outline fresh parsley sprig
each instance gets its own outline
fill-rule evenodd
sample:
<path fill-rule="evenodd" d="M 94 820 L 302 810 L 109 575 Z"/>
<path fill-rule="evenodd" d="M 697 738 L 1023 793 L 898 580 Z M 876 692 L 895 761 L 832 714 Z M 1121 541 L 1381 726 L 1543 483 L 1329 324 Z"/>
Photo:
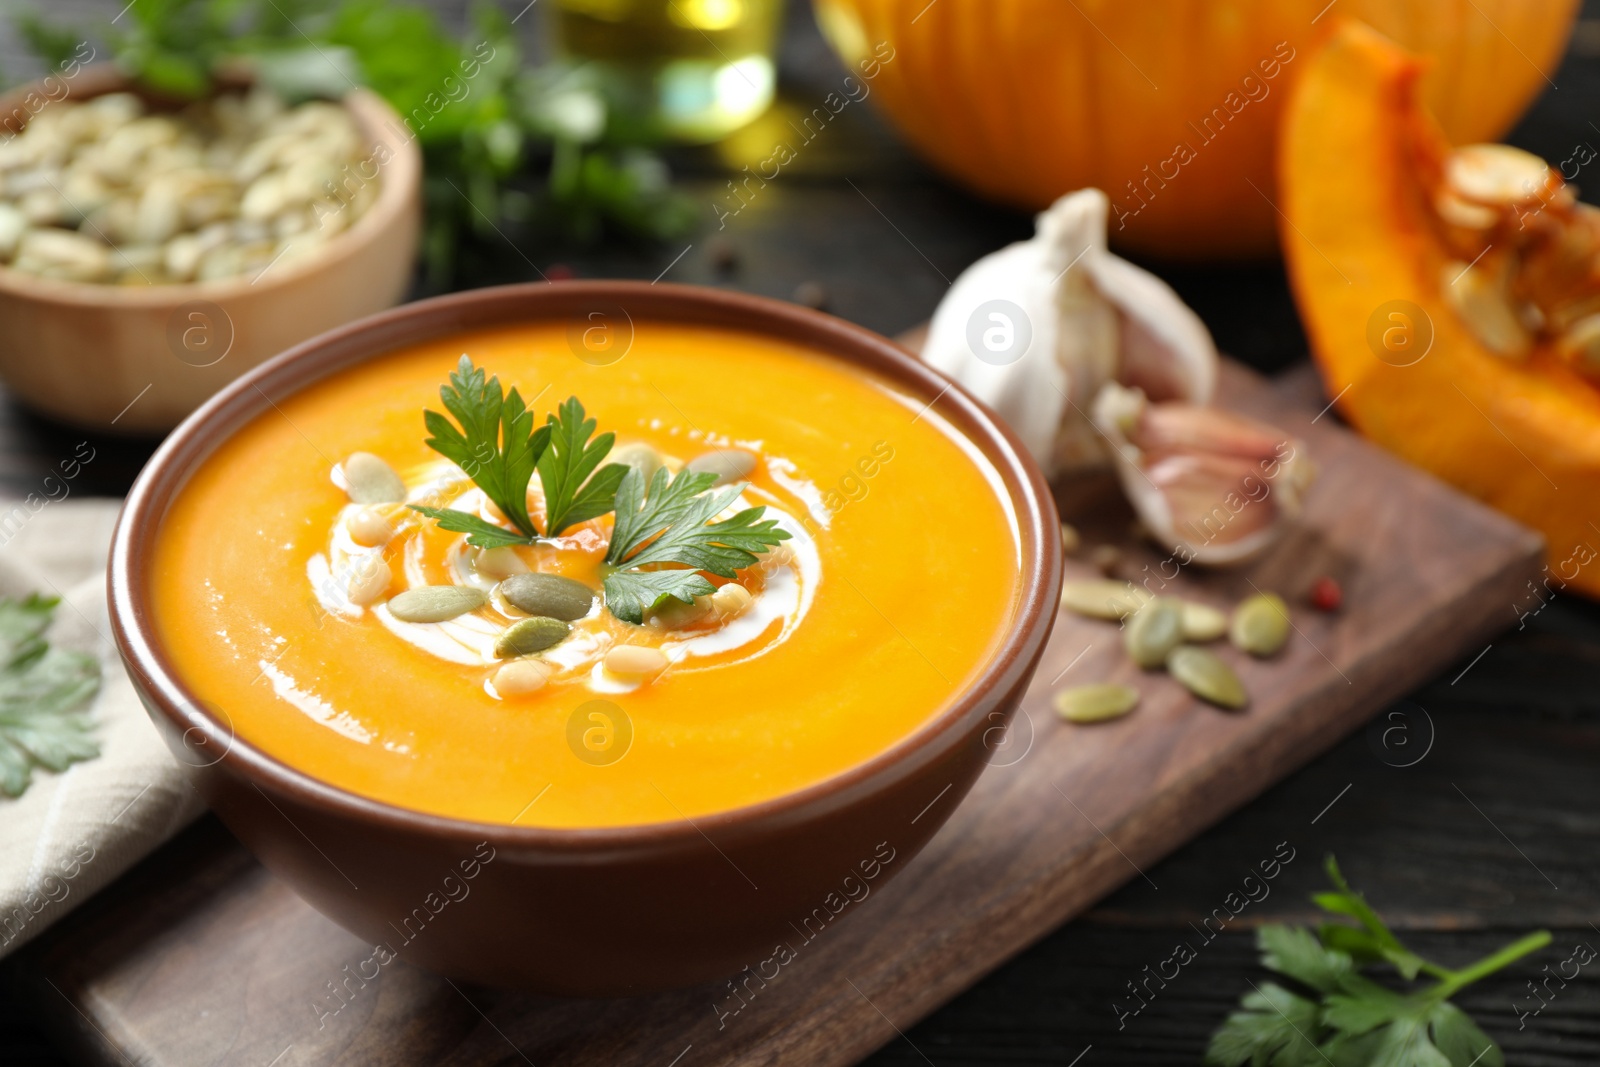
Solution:
<path fill-rule="evenodd" d="M 85 705 L 100 686 L 100 664 L 92 655 L 51 647 L 44 637 L 59 599 L 33 594 L 23 599 L 0 598 L 0 792 L 13 798 L 21 795 L 29 786 L 35 767 L 60 772 L 72 763 L 95 758 L 100 754 Z"/>
<path fill-rule="evenodd" d="M 534 417 L 515 387 L 505 394 L 497 377 L 490 378 L 464 354 L 439 395 L 456 423 L 434 410 L 424 412 L 429 447 L 458 465 L 513 524 L 514 532 L 461 510 L 412 505 L 412 509 L 437 520 L 443 529 L 470 534 L 468 543 L 482 549 L 534 543 L 559 536 L 566 529 L 611 511 L 618 486 L 629 468 L 617 463 L 598 468 L 615 441 L 612 432 L 594 436 L 596 426 L 576 397 L 568 398 L 540 429 L 533 430 Z M 527 509 L 527 490 L 535 470 L 539 475 L 546 505 L 545 529 L 541 534 Z"/>
<path fill-rule="evenodd" d="M 571 526 L 595 518 L 612 510 L 619 485 L 630 468 L 621 464 L 608 464 L 597 471 L 599 464 L 611 450 L 615 437 L 610 431 L 595 438 L 596 420 L 586 418 L 584 406 L 574 397 L 567 400 L 550 419 L 549 447 L 538 460 L 538 470 L 546 501 L 546 534 L 553 538 Z"/>
<path fill-rule="evenodd" d="M 460 467 L 513 524 L 515 533 L 460 510 L 412 505 L 412 509 L 437 520 L 444 529 L 470 534 L 468 543 L 481 549 L 533 543 L 540 537 L 527 509 L 527 488 L 547 449 L 553 430 L 550 424 L 534 430 L 534 418 L 515 386 L 505 395 L 497 377 L 489 377 L 464 354 L 439 393 L 443 404 L 459 426 L 437 411 L 426 410 L 423 419 L 431 435 L 425 444 Z"/>
<path fill-rule="evenodd" d="M 1291 981 L 1299 992 L 1268 981 L 1243 998 L 1241 1005 L 1214 1034 L 1204 1060 L 1207 1067 L 1483 1067 L 1504 1067 L 1503 1053 L 1470 1018 L 1447 999 L 1466 987 L 1551 942 L 1547 931 L 1530 934 L 1466 968 L 1456 971 L 1425 960 L 1406 948 L 1366 902 L 1347 883 L 1331 855 L 1325 866 L 1336 890 L 1315 895 L 1312 900 L 1325 911 L 1357 920 L 1359 928 L 1337 922 L 1324 923 L 1318 932 L 1276 924 L 1262 926 L 1256 934 L 1262 965 Z M 1408 982 L 1425 973 L 1435 979 L 1434 984 L 1402 992 L 1385 987 L 1359 973 L 1361 965 L 1387 962 Z"/>
<path fill-rule="evenodd" d="M 719 493 L 709 493 L 717 478 L 714 474 L 684 470 L 670 477 L 665 469 L 657 470 L 646 493 L 641 472 L 629 467 L 615 495 L 616 518 L 606 562 L 618 568 L 603 580 L 607 606 L 618 618 L 638 624 L 646 611 L 672 597 L 687 603 L 716 589 L 702 572 L 733 579 L 737 570 L 757 563 L 757 554 L 792 536 L 773 520 L 764 520 L 765 506 L 749 507 L 717 523 L 709 520 L 728 508 L 743 487 L 731 485 Z M 675 565 L 673 569 L 644 570 L 650 565 Z"/>
<path fill-rule="evenodd" d="M 512 530 L 460 510 L 413 505 L 411 509 L 436 520 L 444 530 L 468 534 L 468 544 L 481 549 L 531 544 L 613 511 L 615 518 L 605 563 L 612 569 L 603 581 L 606 605 L 617 618 L 639 625 L 647 611 L 672 598 L 688 603 L 715 590 L 705 573 L 733 579 L 739 569 L 756 564 L 759 553 L 792 536 L 764 515 L 765 506 L 744 509 L 720 521 L 710 521 L 729 508 L 743 487 L 733 485 L 713 494 L 717 476 L 706 472 L 657 470 L 647 490 L 641 472 L 624 464 L 602 464 L 616 440 L 612 432 L 596 434 L 597 425 L 575 396 L 566 400 L 539 430 L 515 386 L 508 393 L 464 354 L 439 395 L 455 423 L 439 412 L 425 411 L 429 447 L 458 465 L 506 516 Z M 545 497 L 545 530 L 541 533 L 527 510 L 527 489 L 536 470 Z"/>

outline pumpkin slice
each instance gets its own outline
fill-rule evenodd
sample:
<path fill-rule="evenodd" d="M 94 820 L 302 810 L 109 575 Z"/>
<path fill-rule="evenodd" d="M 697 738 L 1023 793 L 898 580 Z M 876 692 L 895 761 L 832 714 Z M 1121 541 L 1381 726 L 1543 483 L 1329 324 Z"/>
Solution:
<path fill-rule="evenodd" d="M 1522 204 L 1511 225 L 1496 224 L 1448 201 L 1450 169 L 1485 151 L 1489 161 L 1517 165 L 1514 151 L 1475 146 L 1466 157 L 1453 151 L 1418 97 L 1424 63 L 1363 24 L 1337 23 L 1307 65 L 1286 107 L 1279 157 L 1283 245 L 1296 297 L 1326 389 L 1348 421 L 1379 444 L 1545 534 L 1550 587 L 1600 593 L 1600 387 L 1574 371 L 1570 353 L 1540 330 L 1538 312 L 1522 304 L 1528 336 L 1511 345 L 1495 335 L 1497 319 L 1471 315 L 1486 291 L 1499 293 L 1492 262 L 1506 262 L 1507 246 L 1576 209 L 1556 177 L 1549 189 L 1529 191 L 1520 179 L 1512 185 L 1541 199 Z M 1512 255 L 1522 285 L 1556 296 L 1552 284 Z M 1471 272 L 1462 274 L 1473 246 L 1485 254 Z M 1462 236 L 1462 221 L 1479 227 L 1471 241 Z M 1565 279 L 1580 288 L 1589 283 L 1568 271 Z"/>

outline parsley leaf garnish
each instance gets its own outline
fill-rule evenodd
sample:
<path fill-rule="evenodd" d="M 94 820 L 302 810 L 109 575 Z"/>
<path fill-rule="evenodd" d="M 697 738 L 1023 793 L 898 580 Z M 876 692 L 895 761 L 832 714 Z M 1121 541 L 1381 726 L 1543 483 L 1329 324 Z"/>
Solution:
<path fill-rule="evenodd" d="M 100 686 L 100 663 L 91 655 L 51 647 L 43 637 L 59 599 L 32 594 L 23 600 L 0 599 L 0 792 L 13 798 L 21 795 L 29 786 L 35 766 L 59 772 L 72 763 L 97 757 L 100 751 L 92 736 L 92 724 L 84 706 Z"/>
<path fill-rule="evenodd" d="M 1336 889 L 1312 897 L 1325 912 L 1356 919 L 1360 928 L 1336 922 L 1324 924 L 1318 932 L 1271 923 L 1256 932 L 1262 965 L 1293 982 L 1299 992 L 1268 981 L 1243 998 L 1241 1005 L 1214 1034 L 1204 1060 L 1207 1067 L 1241 1067 L 1246 1064 L 1279 1067 L 1369 1067 L 1505 1067 L 1502 1051 L 1448 997 L 1551 942 L 1548 931 L 1532 933 L 1466 968 L 1456 971 L 1425 960 L 1405 947 L 1369 905 L 1347 883 L 1331 855 L 1325 868 Z M 1359 965 L 1387 962 L 1409 983 L 1420 973 L 1435 979 L 1432 985 L 1401 991 L 1388 988 L 1357 972 Z"/>
<path fill-rule="evenodd" d="M 534 539 L 506 529 L 470 513 L 452 509 L 443 509 L 411 504 L 411 509 L 438 521 L 440 528 L 450 531 L 469 534 L 468 543 L 474 547 L 488 549 L 514 545 L 532 544 Z"/>
<path fill-rule="evenodd" d="M 696 597 L 715 593 L 715 586 L 698 571 L 680 568 L 654 571 L 617 571 L 604 579 L 605 602 L 608 609 L 621 620 L 635 624 L 643 623 L 645 612 L 662 604 L 670 597 L 691 604 Z"/>
<path fill-rule="evenodd" d="M 549 419 L 549 446 L 539 458 L 537 466 L 546 501 L 546 536 L 555 537 L 567 528 L 611 511 L 619 484 L 630 468 L 621 464 L 609 464 L 595 471 L 610 450 L 616 436 L 609 432 L 591 438 L 597 425 L 595 420 L 585 418 L 584 406 L 572 396 Z"/>
<path fill-rule="evenodd" d="M 430 409 L 424 414 L 430 448 L 458 465 L 513 524 L 514 532 L 461 510 L 412 505 L 412 509 L 438 521 L 445 530 L 469 534 L 468 544 L 481 548 L 495 548 L 553 538 L 566 529 L 612 510 L 617 487 L 629 468 L 613 463 L 596 470 L 615 442 L 612 432 L 594 436 L 597 421 L 586 418 L 583 406 L 574 396 L 563 403 L 541 428 L 533 430 L 534 418 L 515 386 L 504 395 L 498 377 L 490 378 L 465 355 L 439 394 L 456 423 Z M 535 470 L 539 475 L 546 503 L 546 529 L 541 535 L 527 509 L 527 490 Z"/>
<path fill-rule="evenodd" d="M 511 522 L 520 536 L 463 511 L 413 506 L 414 510 L 440 521 L 445 530 L 470 533 L 469 544 L 484 548 L 533 543 L 539 536 L 527 509 L 527 486 L 550 441 L 551 427 L 533 428 L 534 418 L 515 386 L 505 395 L 497 377 L 490 378 L 464 354 L 440 392 L 441 401 L 460 427 L 438 412 L 427 410 L 423 416 L 430 435 L 425 444 L 460 467 Z"/>
<path fill-rule="evenodd" d="M 498 378 L 490 378 L 464 354 L 440 396 L 456 423 L 437 412 L 425 411 L 429 447 L 461 467 L 516 528 L 511 530 L 464 511 L 412 504 L 411 509 L 436 520 L 444 530 L 468 534 L 468 544 L 484 549 L 526 544 L 559 536 L 564 530 L 615 510 L 615 519 L 605 563 L 613 570 L 604 578 L 605 603 L 617 618 L 640 625 L 646 612 L 672 597 L 687 603 L 716 590 L 704 573 L 730 578 L 758 561 L 757 554 L 792 536 L 773 520 L 763 519 L 765 506 L 750 507 L 720 521 L 710 521 L 738 498 L 743 486 L 730 486 L 715 494 L 716 474 L 683 470 L 674 477 L 660 468 L 647 488 L 638 469 L 619 463 L 601 465 L 615 441 L 613 432 L 596 434 L 597 423 L 572 396 L 535 432 L 532 417 L 516 388 L 504 395 Z M 527 487 L 537 470 L 545 499 L 545 531 L 540 534 L 526 508 Z"/>
<path fill-rule="evenodd" d="M 709 522 L 737 498 L 743 487 L 732 485 L 717 493 L 706 492 L 715 484 L 716 475 L 685 470 L 670 478 L 665 469 L 657 470 L 646 494 L 641 473 L 629 467 L 615 495 L 616 519 L 606 562 L 619 568 L 604 579 L 606 602 L 613 614 L 627 622 L 642 623 L 644 612 L 671 596 L 686 603 L 715 589 L 698 571 L 733 579 L 738 569 L 755 564 L 759 553 L 792 536 L 773 520 L 764 520 L 765 506 L 750 507 L 719 522 Z M 677 564 L 688 570 L 641 570 L 649 565 Z"/>
<path fill-rule="evenodd" d="M 672 478 L 664 468 L 656 470 L 648 491 L 648 508 L 644 503 L 643 477 L 625 478 L 617 493 L 615 521 L 606 559 L 607 563 L 619 566 L 649 539 L 683 517 L 699 495 L 712 487 L 716 480 L 716 474 L 683 470 Z"/>

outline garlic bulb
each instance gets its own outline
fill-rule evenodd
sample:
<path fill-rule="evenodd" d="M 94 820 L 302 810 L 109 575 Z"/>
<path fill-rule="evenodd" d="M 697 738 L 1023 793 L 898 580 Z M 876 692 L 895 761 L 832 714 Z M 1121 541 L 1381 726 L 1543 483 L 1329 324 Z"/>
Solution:
<path fill-rule="evenodd" d="M 1038 216 L 1036 236 L 981 258 L 960 275 L 935 312 L 922 356 L 925 362 L 951 377 L 999 413 L 1018 434 L 1048 475 L 1105 463 L 1109 452 L 1088 414 L 1102 386 L 1113 380 L 1138 387 L 1153 399 L 1208 403 L 1215 385 L 1217 353 L 1206 327 L 1163 281 L 1109 252 L 1106 245 L 1107 197 L 1095 188 L 1066 195 Z"/>
<path fill-rule="evenodd" d="M 1109 252 L 1106 245 L 1107 197 L 1095 188 L 1067 194 L 1038 216 L 1035 237 L 986 256 L 961 274 L 935 313 L 921 357 L 991 406 L 1016 432 L 1049 477 L 1114 464 L 1125 492 L 1150 534 L 1186 561 L 1225 565 L 1251 557 L 1271 543 L 1296 513 L 1314 471 L 1302 444 L 1264 425 L 1209 407 L 1218 373 L 1218 355 L 1205 325 L 1162 280 Z"/>
<path fill-rule="evenodd" d="M 1115 465 L 1125 494 L 1152 535 L 1176 553 L 1181 562 L 1227 565 L 1253 557 L 1276 539 L 1286 520 L 1299 514 L 1303 497 L 1316 472 L 1302 443 L 1269 426 L 1229 412 L 1177 402 L 1151 403 L 1141 390 L 1110 383 L 1103 388 L 1091 413 L 1096 426 L 1115 449 Z"/>

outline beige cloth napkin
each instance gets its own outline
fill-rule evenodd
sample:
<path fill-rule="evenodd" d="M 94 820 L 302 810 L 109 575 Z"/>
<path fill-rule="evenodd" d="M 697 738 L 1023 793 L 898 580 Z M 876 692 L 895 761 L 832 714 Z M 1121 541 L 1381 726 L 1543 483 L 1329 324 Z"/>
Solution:
<path fill-rule="evenodd" d="M 110 636 L 105 597 L 105 565 L 120 500 L 89 499 L 52 502 L 30 516 L 0 550 L 0 596 L 21 596 L 34 591 L 62 597 L 48 637 L 53 644 L 94 654 L 102 663 L 102 684 L 91 708 L 101 755 L 58 774 L 36 770 L 30 788 L 18 799 L 0 798 L 0 958 L 18 949 L 195 818 L 204 808 L 149 720 L 125 672 Z M 0 502 L 1 514 L 11 502 Z"/>

